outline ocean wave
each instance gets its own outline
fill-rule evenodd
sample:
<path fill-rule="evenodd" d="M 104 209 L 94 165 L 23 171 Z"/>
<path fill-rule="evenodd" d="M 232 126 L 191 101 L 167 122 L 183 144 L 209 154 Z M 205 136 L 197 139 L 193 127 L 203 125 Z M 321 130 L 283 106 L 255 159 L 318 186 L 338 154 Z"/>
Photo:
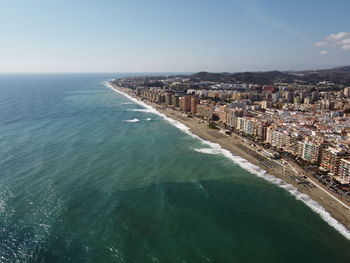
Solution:
<path fill-rule="evenodd" d="M 229 151 L 223 148 L 218 144 L 205 140 L 194 134 L 190 130 L 190 128 L 179 122 L 164 115 L 151 106 L 141 101 L 140 101 L 125 93 L 115 89 L 109 83 L 105 83 L 106 86 L 121 94 L 125 96 L 134 102 L 144 107 L 150 112 L 162 117 L 171 124 L 190 136 L 199 140 L 205 145 L 209 146 L 213 151 L 223 155 L 238 165 L 242 168 L 257 176 L 258 177 L 263 179 L 284 189 L 294 196 L 298 200 L 299 200 L 309 207 L 310 209 L 319 215 L 326 222 L 335 229 L 346 238 L 350 241 L 350 231 L 342 224 L 330 215 L 320 204 L 313 200 L 307 195 L 302 193 L 293 186 L 287 183 L 281 179 L 267 173 L 267 171 L 251 163 L 245 159 L 239 156 L 233 154 Z M 209 151 L 201 149 L 202 152 L 209 153 Z"/>
<path fill-rule="evenodd" d="M 207 154 L 211 154 L 216 155 L 214 154 L 219 154 L 221 153 L 215 150 L 216 149 L 208 148 L 194 148 L 195 151 L 200 153 Z"/>
<path fill-rule="evenodd" d="M 127 111 L 140 112 L 148 113 L 152 113 L 154 112 L 148 109 L 127 109 Z"/>
<path fill-rule="evenodd" d="M 135 103 L 132 102 L 123 102 L 125 103 L 121 103 L 121 105 L 130 105 Z"/>
<path fill-rule="evenodd" d="M 125 122 L 134 123 L 135 122 L 139 122 L 140 120 L 136 118 L 135 119 L 127 120 L 125 120 Z"/>
<path fill-rule="evenodd" d="M 153 119 L 151 118 L 147 118 L 146 121 L 151 121 Z"/>

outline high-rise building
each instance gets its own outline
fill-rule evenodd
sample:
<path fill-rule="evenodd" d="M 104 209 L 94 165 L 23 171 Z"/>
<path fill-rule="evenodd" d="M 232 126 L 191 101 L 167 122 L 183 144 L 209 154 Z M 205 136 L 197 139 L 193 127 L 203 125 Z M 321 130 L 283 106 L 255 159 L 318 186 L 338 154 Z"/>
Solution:
<path fill-rule="evenodd" d="M 286 142 L 285 151 L 291 153 L 293 155 L 297 156 L 298 154 L 298 142 L 299 142 L 298 138 L 292 135 L 288 135 L 286 139 Z"/>
<path fill-rule="evenodd" d="M 197 112 L 197 107 L 199 103 L 199 98 L 195 96 L 191 98 L 191 112 L 192 114 L 196 114 Z"/>
<path fill-rule="evenodd" d="M 243 111 L 235 109 L 229 108 L 227 112 L 227 117 L 226 115 L 227 121 L 227 125 L 233 128 L 236 128 L 237 126 L 237 118 L 243 115 Z"/>
<path fill-rule="evenodd" d="M 346 87 L 344 90 L 344 95 L 346 98 L 350 98 L 350 87 Z"/>
<path fill-rule="evenodd" d="M 350 184 L 350 159 L 348 158 L 344 158 L 340 160 L 339 170 L 339 174 L 338 178 L 336 178 L 340 183 L 346 185 Z"/>
<path fill-rule="evenodd" d="M 266 141 L 267 130 L 268 124 L 259 122 L 257 126 L 257 137 L 259 140 Z"/>
<path fill-rule="evenodd" d="M 350 159 L 346 158 L 344 158 L 340 160 L 339 174 L 338 178 L 336 178 L 341 184 L 345 184 L 346 185 L 350 184 Z"/>
<path fill-rule="evenodd" d="M 191 103 L 192 95 L 185 95 L 181 97 L 180 98 L 179 102 L 180 106 L 180 109 L 183 111 L 191 111 Z"/>
<path fill-rule="evenodd" d="M 172 105 L 175 107 L 179 107 L 180 105 L 180 97 L 176 95 L 174 96 L 172 96 Z"/>
<path fill-rule="evenodd" d="M 172 93 L 166 93 L 165 98 L 165 104 L 168 105 L 172 105 Z"/>
<path fill-rule="evenodd" d="M 321 160 L 321 156 L 322 144 L 318 144 L 320 143 L 306 141 L 304 144 L 302 156 L 302 159 L 312 163 L 319 163 Z"/>
<path fill-rule="evenodd" d="M 282 149 L 285 147 L 288 135 L 283 132 L 283 130 L 277 130 L 277 129 L 272 132 L 271 143 L 272 146 L 277 148 Z"/>
<path fill-rule="evenodd" d="M 257 126 L 255 121 L 250 119 L 247 119 L 246 122 L 245 129 L 245 133 L 249 135 L 254 136 L 256 132 Z"/>
<path fill-rule="evenodd" d="M 229 108 L 225 105 L 224 106 L 220 105 L 216 107 L 215 112 L 216 114 L 219 118 L 220 122 L 225 123 L 223 124 L 227 124 L 227 120 Z"/>
<path fill-rule="evenodd" d="M 266 133 L 266 138 L 265 142 L 271 144 L 272 142 L 272 135 L 275 128 L 274 126 L 269 126 L 268 128 L 267 126 Z"/>
<path fill-rule="evenodd" d="M 136 92 L 135 92 L 137 96 L 141 96 L 142 92 L 142 91 L 146 89 L 145 87 L 137 87 L 136 90 Z"/>
<path fill-rule="evenodd" d="M 320 167 L 330 172 L 333 176 L 337 176 L 339 171 L 340 163 L 341 159 L 346 157 L 347 155 L 345 151 L 344 150 L 331 147 L 330 147 L 323 149 L 322 154 L 321 164 Z"/>

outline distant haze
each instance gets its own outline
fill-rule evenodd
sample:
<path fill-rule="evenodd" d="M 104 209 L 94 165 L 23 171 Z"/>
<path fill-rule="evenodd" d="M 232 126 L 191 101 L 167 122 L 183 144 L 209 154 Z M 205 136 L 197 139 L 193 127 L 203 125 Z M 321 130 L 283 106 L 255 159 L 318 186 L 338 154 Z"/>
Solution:
<path fill-rule="evenodd" d="M 181 0 L 175 1 L 153 0 L 146 1 L 142 0 L 105 0 L 101 1 L 81 0 L 70 1 L 66 0 L 19 0 L 15 1 L 1 1 L 0 16 L 0 73 L 13 72 L 191 72 L 204 71 L 223 72 L 319 69 L 350 64 L 350 1 L 342 0 L 327 1 L 297 0 L 293 1 L 261 0 Z"/>

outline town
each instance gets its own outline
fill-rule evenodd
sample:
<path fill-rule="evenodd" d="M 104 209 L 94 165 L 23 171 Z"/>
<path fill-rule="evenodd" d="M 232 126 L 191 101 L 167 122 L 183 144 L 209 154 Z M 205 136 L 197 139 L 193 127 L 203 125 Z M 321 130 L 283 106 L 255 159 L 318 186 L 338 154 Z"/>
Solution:
<path fill-rule="evenodd" d="M 350 201 L 350 88 L 343 85 L 337 85 L 328 81 L 323 81 L 316 84 L 300 83 L 275 83 L 267 85 L 260 85 L 248 83 L 224 83 L 216 81 L 203 81 L 199 79 L 182 76 L 170 76 L 166 77 L 136 77 L 118 79 L 114 81 L 116 85 L 130 89 L 141 99 L 179 111 L 191 118 L 198 118 L 207 122 L 210 127 L 224 130 L 227 135 L 235 134 L 244 137 L 253 145 L 258 145 L 263 149 L 262 154 L 272 159 L 282 158 L 292 162 L 304 171 L 300 180 L 307 175 L 316 179 L 330 191 L 342 199 Z"/>

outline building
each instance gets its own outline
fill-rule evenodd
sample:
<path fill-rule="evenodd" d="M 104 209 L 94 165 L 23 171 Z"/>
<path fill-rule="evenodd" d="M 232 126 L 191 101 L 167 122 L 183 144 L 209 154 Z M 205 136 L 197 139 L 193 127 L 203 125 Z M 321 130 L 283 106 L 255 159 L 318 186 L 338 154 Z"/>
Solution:
<path fill-rule="evenodd" d="M 350 98 L 350 87 L 347 87 L 345 88 L 343 93 L 346 98 Z"/>
<path fill-rule="evenodd" d="M 179 107 L 180 105 L 180 97 L 176 95 L 174 96 L 172 96 L 172 105 L 175 107 Z"/>
<path fill-rule="evenodd" d="M 288 135 L 286 139 L 286 142 L 285 151 L 295 156 L 299 155 L 298 154 L 298 145 L 299 141 L 298 138 L 292 135 Z"/>
<path fill-rule="evenodd" d="M 144 91 L 148 88 L 144 87 L 137 87 L 135 92 L 137 96 L 141 96 L 143 91 Z"/>
<path fill-rule="evenodd" d="M 274 130 L 272 133 L 271 142 L 271 146 L 275 147 L 279 149 L 283 149 L 286 145 L 287 135 L 282 131 L 284 130 Z"/>
<path fill-rule="evenodd" d="M 304 142 L 302 141 L 298 141 L 297 144 L 297 156 L 300 157 L 303 155 L 304 147 Z"/>
<path fill-rule="evenodd" d="M 325 170 L 330 172 L 333 176 L 337 176 L 339 171 L 340 165 L 340 160 L 348 155 L 346 153 L 343 149 L 341 149 L 330 147 L 323 149 L 322 154 L 321 164 L 320 167 Z"/>
<path fill-rule="evenodd" d="M 294 97 L 294 93 L 292 92 L 286 92 L 285 94 L 285 98 L 289 104 L 290 103 L 293 102 Z"/>
<path fill-rule="evenodd" d="M 229 108 L 235 109 L 234 108 L 245 110 L 247 107 L 247 103 L 244 101 L 235 101 L 237 102 L 233 102 L 229 104 Z"/>
<path fill-rule="evenodd" d="M 294 97 L 294 101 L 293 99 L 295 105 L 297 105 L 301 104 L 301 97 Z"/>
<path fill-rule="evenodd" d="M 251 119 L 245 119 L 245 128 L 244 132 L 249 135 L 254 136 L 256 132 L 256 126 L 257 128 L 255 121 Z"/>
<path fill-rule="evenodd" d="M 183 111 L 191 111 L 191 102 L 192 96 L 190 95 L 186 95 L 181 97 L 180 96 L 179 103 L 180 109 Z"/>
<path fill-rule="evenodd" d="M 266 109 L 270 108 L 270 102 L 265 100 L 261 102 L 261 107 L 262 109 Z"/>
<path fill-rule="evenodd" d="M 242 110 L 234 109 L 229 108 L 227 112 L 226 118 L 227 120 L 227 125 L 233 128 L 236 128 L 237 126 L 238 117 L 239 117 L 243 116 L 243 112 Z"/>
<path fill-rule="evenodd" d="M 243 117 L 238 117 L 237 120 L 236 130 L 244 132 L 243 131 L 245 130 L 244 125 L 245 127 L 245 121 Z"/>
<path fill-rule="evenodd" d="M 304 100 L 304 104 L 312 104 L 312 98 L 310 97 L 306 97 Z"/>
<path fill-rule="evenodd" d="M 308 162 L 317 164 L 320 163 L 321 159 L 321 156 L 322 144 L 317 143 L 313 142 L 306 141 L 304 143 L 302 155 L 302 159 L 308 161 Z"/>
<path fill-rule="evenodd" d="M 214 106 L 210 104 L 198 104 L 197 107 L 197 115 L 204 118 L 204 119 L 211 120 L 213 119 Z"/>
<path fill-rule="evenodd" d="M 341 158 L 339 170 L 339 176 L 335 179 L 341 183 L 341 184 L 346 185 L 350 184 L 350 159 L 348 158 L 343 158 L 342 160 Z"/>
<path fill-rule="evenodd" d="M 218 116 L 221 123 L 226 124 L 228 123 L 228 115 L 229 109 L 226 105 L 222 106 L 220 105 L 216 107 L 215 112 L 217 116 Z"/>
<path fill-rule="evenodd" d="M 265 123 L 260 123 L 260 121 L 257 125 L 257 135 L 256 135 L 258 139 L 262 141 L 266 141 L 267 129 L 269 126 L 269 125 Z"/>
<path fill-rule="evenodd" d="M 199 103 L 199 98 L 195 96 L 191 98 L 191 112 L 192 114 L 196 114 L 197 112 L 197 107 Z"/>
<path fill-rule="evenodd" d="M 166 93 L 165 98 L 165 104 L 168 105 L 172 105 L 172 96 L 173 98 L 172 93 Z"/>
<path fill-rule="evenodd" d="M 275 128 L 276 127 L 270 126 L 268 128 L 267 126 L 266 133 L 266 138 L 265 142 L 271 144 L 272 142 L 272 135 Z"/>
<path fill-rule="evenodd" d="M 323 110 L 330 111 L 328 110 L 333 110 L 334 106 L 334 102 L 328 99 L 323 99 L 320 104 L 320 109 Z"/>

